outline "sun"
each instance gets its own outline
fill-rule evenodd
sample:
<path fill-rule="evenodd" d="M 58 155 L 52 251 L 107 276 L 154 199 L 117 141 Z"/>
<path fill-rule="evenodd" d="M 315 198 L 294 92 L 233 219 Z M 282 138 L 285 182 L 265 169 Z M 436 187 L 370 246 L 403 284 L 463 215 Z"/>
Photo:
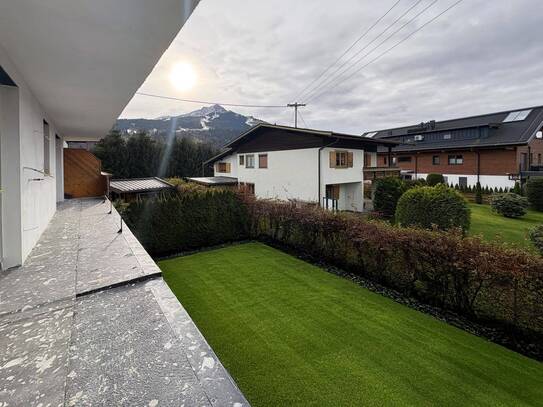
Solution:
<path fill-rule="evenodd" d="M 174 87 L 178 90 L 183 91 L 187 91 L 192 89 L 196 85 L 197 79 L 197 75 L 193 67 L 190 63 L 185 62 L 181 62 L 174 65 L 170 73 L 170 80 Z"/>

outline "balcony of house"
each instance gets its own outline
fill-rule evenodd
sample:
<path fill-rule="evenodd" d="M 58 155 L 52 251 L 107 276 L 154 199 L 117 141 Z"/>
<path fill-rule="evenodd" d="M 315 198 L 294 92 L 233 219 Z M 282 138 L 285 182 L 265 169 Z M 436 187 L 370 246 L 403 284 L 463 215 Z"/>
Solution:
<path fill-rule="evenodd" d="M 162 279 L 160 270 L 128 228 L 124 226 L 120 234 L 121 218 L 108 201 L 103 199 L 73 199 L 62 202 L 52 220 L 23 265 L 0 274 L 0 347 L 3 351 L 0 357 L 0 400 L 9 400 L 11 405 L 152 405 L 246 406 L 247 402 L 183 307 Z"/>
<path fill-rule="evenodd" d="M 396 166 L 365 166 L 363 169 L 364 180 L 369 181 L 389 176 L 400 176 L 401 172 L 400 168 Z"/>

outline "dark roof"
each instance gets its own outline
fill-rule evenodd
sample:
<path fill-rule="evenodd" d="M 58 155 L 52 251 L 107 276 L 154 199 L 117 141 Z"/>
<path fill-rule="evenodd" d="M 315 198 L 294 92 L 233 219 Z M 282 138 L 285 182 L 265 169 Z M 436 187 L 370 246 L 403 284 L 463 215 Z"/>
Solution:
<path fill-rule="evenodd" d="M 477 148 L 487 148 L 497 146 L 507 146 L 527 144 L 543 126 L 543 106 L 538 106 L 468 117 L 436 122 L 432 121 L 415 125 L 363 133 L 365 136 L 380 140 L 394 140 L 403 144 L 392 149 L 394 152 L 431 150 Z M 513 121 L 505 121 L 513 112 L 526 112 L 527 116 L 523 120 Z M 423 136 L 424 140 L 417 141 L 413 138 L 417 135 Z M 446 140 L 445 135 L 449 135 Z"/>
<path fill-rule="evenodd" d="M 173 185 L 157 177 L 152 177 L 148 178 L 124 179 L 116 179 L 110 181 L 110 187 L 111 191 L 118 193 L 130 193 L 153 192 L 164 190 L 173 189 L 174 187 Z"/>
<path fill-rule="evenodd" d="M 313 137 L 318 136 L 327 139 L 341 140 L 353 144 L 358 144 L 362 148 L 367 145 L 380 146 L 394 146 L 399 144 L 397 142 L 390 140 L 379 140 L 358 135 L 354 135 L 311 129 L 290 127 L 290 126 L 273 125 L 265 123 L 260 123 L 226 144 L 223 151 L 219 154 L 206 161 L 205 163 L 211 163 L 231 154 L 235 151 L 237 147 L 244 143 L 249 138 L 259 130 L 266 129 L 272 129 L 285 131 L 295 133 L 298 135 L 305 135 Z"/>
<path fill-rule="evenodd" d="M 187 178 L 187 180 L 198 183 L 199 184 L 211 186 L 230 185 L 237 184 L 238 181 L 237 178 L 221 176 L 216 176 L 212 177 L 197 177 Z"/>

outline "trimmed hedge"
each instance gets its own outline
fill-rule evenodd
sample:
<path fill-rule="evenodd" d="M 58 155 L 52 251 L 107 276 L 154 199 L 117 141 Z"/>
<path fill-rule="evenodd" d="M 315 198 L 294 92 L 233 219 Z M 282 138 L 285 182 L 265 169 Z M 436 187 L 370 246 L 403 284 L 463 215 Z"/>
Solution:
<path fill-rule="evenodd" d="M 494 196 L 491 200 L 491 206 L 493 211 L 505 217 L 510 218 L 518 218 L 523 216 L 527 213 L 527 209 L 529 205 L 528 200 L 521 196 L 514 193 L 507 193 Z"/>
<path fill-rule="evenodd" d="M 154 256 L 159 256 L 172 254 L 244 239 L 248 237 L 247 232 L 248 218 L 247 211 L 240 198 L 235 192 L 226 190 L 207 188 L 195 188 L 187 192 L 150 199 L 141 200 L 127 204 L 123 212 L 123 218 L 147 251 Z"/>
<path fill-rule="evenodd" d="M 428 186 L 434 186 L 440 184 L 444 184 L 445 182 L 444 178 L 442 174 L 431 173 L 427 175 L 426 181 Z"/>
<path fill-rule="evenodd" d="M 299 207 L 286 203 L 257 200 L 247 198 L 250 216 L 252 237 L 260 239 L 270 239 L 281 243 L 369 279 L 383 284 L 432 304 L 480 319 L 502 324 L 525 332 L 543 334 L 543 258 L 525 251 L 484 242 L 477 237 L 464 237 L 459 233 L 393 227 L 381 222 L 371 222 L 354 215 L 328 213 L 317 208 Z"/>
<path fill-rule="evenodd" d="M 421 187 L 412 189 L 406 192 L 400 199 L 397 206 L 395 218 L 397 223 L 402 226 L 411 226 L 420 227 L 428 229 L 435 227 L 442 230 L 446 230 L 459 227 L 464 231 L 468 231 L 470 224 L 470 210 L 466 201 L 460 193 L 442 184 L 439 184 L 434 187 Z"/>
<path fill-rule="evenodd" d="M 395 214 L 397 202 L 405 191 L 407 190 L 405 183 L 398 177 L 385 177 L 377 180 L 375 183 L 373 203 L 375 211 L 380 213 L 384 218 L 392 218 Z"/>
<path fill-rule="evenodd" d="M 534 209 L 539 211 L 543 211 L 543 178 L 532 178 L 527 181 L 526 187 L 526 195 L 530 204 Z"/>

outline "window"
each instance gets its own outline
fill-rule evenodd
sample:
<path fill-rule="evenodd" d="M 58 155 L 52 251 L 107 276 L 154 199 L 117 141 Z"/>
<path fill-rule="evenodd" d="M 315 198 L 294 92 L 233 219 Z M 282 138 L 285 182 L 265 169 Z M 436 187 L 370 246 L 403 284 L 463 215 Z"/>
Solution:
<path fill-rule="evenodd" d="M 467 177 L 459 177 L 459 186 L 462 187 L 467 187 L 468 183 L 467 185 Z"/>
<path fill-rule="evenodd" d="M 450 140 L 451 138 L 451 134 L 449 133 L 447 133 L 443 135 L 443 139 L 446 140 Z"/>
<path fill-rule="evenodd" d="M 538 155 L 538 161 L 537 159 L 538 165 L 540 165 L 542 164 L 542 155 L 540 152 Z"/>
<path fill-rule="evenodd" d="M 245 159 L 244 161 L 245 156 L 244 155 L 240 155 L 239 158 L 239 165 L 243 166 L 244 164 L 244 163 Z"/>
<path fill-rule="evenodd" d="M 440 165 L 440 156 L 438 155 L 434 155 L 432 158 L 432 164 L 435 165 Z"/>
<path fill-rule="evenodd" d="M 230 173 L 230 163 L 223 162 L 219 162 L 217 165 L 217 172 L 224 173 Z"/>
<path fill-rule="evenodd" d="M 345 152 L 336 152 L 336 167 L 342 168 L 347 166 L 347 153 Z"/>
<path fill-rule="evenodd" d="M 266 154 L 259 154 L 259 168 L 268 168 L 268 155 Z"/>
<path fill-rule="evenodd" d="M 43 135 L 44 157 L 44 161 L 43 170 L 44 174 L 50 174 L 50 138 L 49 125 L 44 119 L 43 124 Z"/>
<path fill-rule="evenodd" d="M 398 162 L 403 162 L 407 163 L 408 162 L 410 163 L 412 161 L 412 157 L 410 156 L 400 156 L 402 157 L 398 157 Z"/>
<path fill-rule="evenodd" d="M 251 155 L 247 155 L 245 156 L 246 164 L 246 168 L 254 168 L 254 156 L 252 153 Z"/>
<path fill-rule="evenodd" d="M 463 163 L 463 156 L 461 155 L 449 155 L 448 158 L 448 164 L 451 165 L 462 165 Z"/>
<path fill-rule="evenodd" d="M 388 164 L 388 158 L 386 155 L 384 158 L 384 165 L 387 166 Z"/>
<path fill-rule="evenodd" d="M 393 157 L 392 160 L 392 165 L 394 166 L 396 165 L 398 160 L 397 161 L 397 157 Z"/>
<path fill-rule="evenodd" d="M 348 168 L 353 167 L 353 153 L 345 151 L 330 151 L 330 168 Z"/>
<path fill-rule="evenodd" d="M 522 111 L 516 111 L 509 113 L 505 119 L 503 121 L 504 123 L 511 122 L 521 121 L 525 120 L 532 111 L 533 110 L 524 110 Z"/>

